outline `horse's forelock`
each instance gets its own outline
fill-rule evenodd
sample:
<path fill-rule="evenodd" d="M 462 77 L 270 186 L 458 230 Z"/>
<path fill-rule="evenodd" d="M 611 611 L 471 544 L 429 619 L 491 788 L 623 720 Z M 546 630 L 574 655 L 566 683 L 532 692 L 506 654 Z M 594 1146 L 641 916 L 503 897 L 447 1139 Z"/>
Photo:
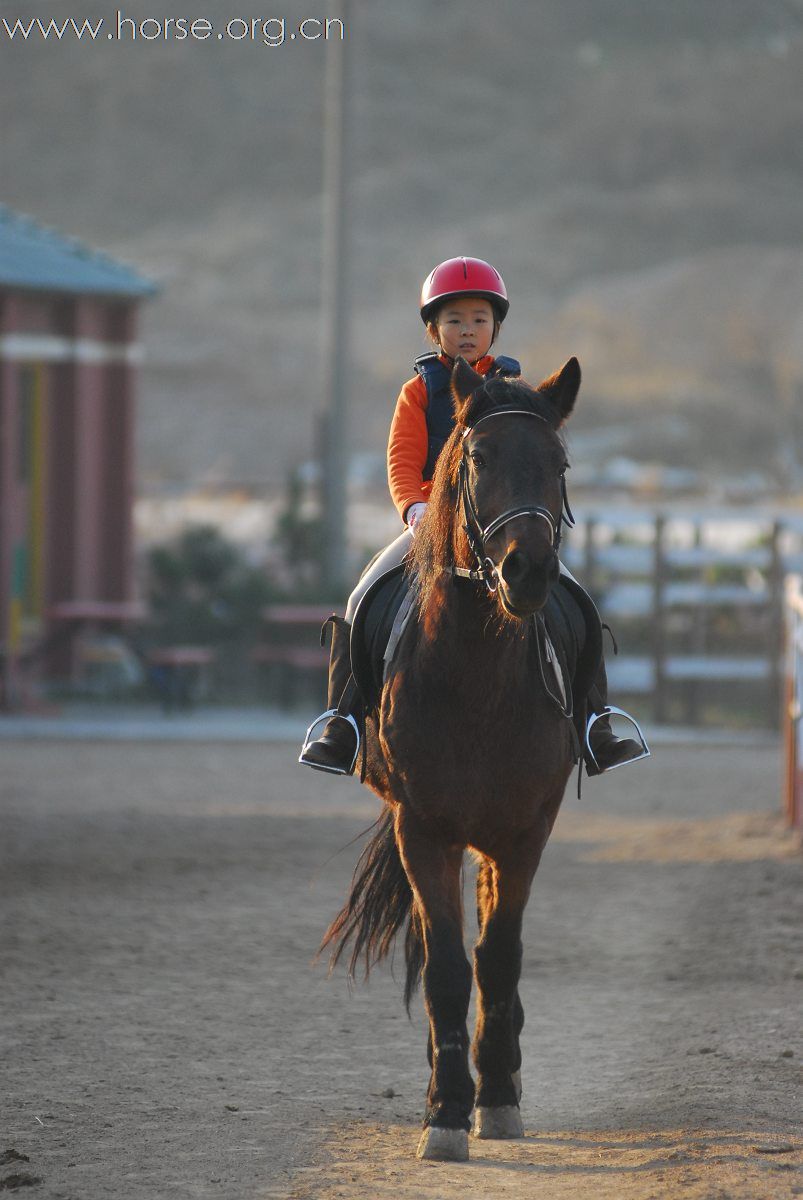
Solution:
<path fill-rule="evenodd" d="M 561 426 L 555 426 L 555 410 L 546 397 L 523 381 L 504 377 L 497 377 L 487 380 L 472 396 L 463 415 L 462 435 L 480 420 L 497 409 L 511 407 L 533 413 L 547 423 L 554 431 L 565 451 L 566 445 Z"/>
<path fill-rule="evenodd" d="M 496 377 L 485 381 L 483 385 L 474 392 L 463 415 L 463 427 L 469 428 L 496 408 L 514 407 L 533 412 L 552 424 L 553 413 L 544 397 L 523 381 L 502 377 Z"/>

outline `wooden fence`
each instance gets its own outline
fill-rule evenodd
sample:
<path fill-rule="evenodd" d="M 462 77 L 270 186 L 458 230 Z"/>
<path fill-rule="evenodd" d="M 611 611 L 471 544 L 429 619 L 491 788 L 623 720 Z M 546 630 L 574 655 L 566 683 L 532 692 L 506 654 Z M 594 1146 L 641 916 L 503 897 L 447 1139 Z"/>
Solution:
<path fill-rule="evenodd" d="M 566 534 L 561 558 L 596 599 L 603 618 L 612 626 L 622 651 L 616 656 L 605 646 L 612 702 L 626 702 L 638 716 L 663 724 L 778 727 L 782 707 L 783 675 L 784 584 L 786 576 L 803 570 L 803 515 L 727 509 L 698 511 L 599 508 L 593 512 L 576 504 L 577 527 Z M 325 653 L 318 648 L 317 630 L 323 611 L 314 610 L 312 624 L 296 627 L 309 616 L 305 608 L 267 610 L 265 644 L 256 655 L 272 677 L 271 690 L 289 704 L 303 681 L 311 696 L 325 695 Z"/>
<path fill-rule="evenodd" d="M 620 656 L 608 655 L 611 693 L 648 698 L 651 719 L 661 723 L 766 724 L 777 728 L 781 707 L 783 644 L 783 588 L 785 575 L 803 568 L 803 517 L 723 510 L 701 513 L 577 512 L 578 521 L 563 559 L 597 600 L 603 619 L 610 622 L 623 647 Z"/>

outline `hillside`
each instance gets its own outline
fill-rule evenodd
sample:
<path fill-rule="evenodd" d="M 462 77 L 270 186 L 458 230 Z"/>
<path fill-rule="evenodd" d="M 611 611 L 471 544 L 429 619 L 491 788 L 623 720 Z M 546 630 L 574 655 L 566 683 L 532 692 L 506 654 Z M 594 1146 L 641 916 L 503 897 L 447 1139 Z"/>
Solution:
<path fill-rule="evenodd" d="M 492 11 L 472 0 L 368 5 L 360 0 L 348 29 L 352 66 L 350 192 L 354 446 L 381 451 L 397 389 L 424 343 L 414 303 L 421 279 L 437 260 L 466 250 L 494 260 L 504 273 L 514 303 L 501 347 L 521 357 L 530 376 L 545 374 L 574 352 L 582 358 L 585 382 L 577 426 L 622 419 L 637 431 L 636 449 L 676 461 L 696 457 L 723 469 L 775 453 L 777 431 L 803 395 L 803 204 L 803 145 L 798 132 L 803 92 L 803 7 L 798 0 L 680 0 L 653 6 L 630 0 L 509 0 Z M 163 294 L 143 314 L 147 359 L 140 407 L 139 468 L 142 488 L 204 480 L 250 481 L 278 487 L 289 464 L 310 457 L 321 393 L 318 310 L 323 65 L 332 45 L 24 43 L 0 43 L 0 87 L 6 110 L 14 113 L 0 146 L 1 200 L 135 263 L 162 282 Z M 658 416 L 681 411 L 683 420 L 676 440 L 649 436 Z M 125 14 L 140 19 L 161 11 L 144 0 L 130 0 Z M 220 23 L 233 13 L 214 0 L 204 14 Z M 94 1 L 80 15 L 110 15 Z M 309 13 L 289 4 L 288 23 Z M 722 413 L 730 417 L 726 438 L 718 436 Z"/>

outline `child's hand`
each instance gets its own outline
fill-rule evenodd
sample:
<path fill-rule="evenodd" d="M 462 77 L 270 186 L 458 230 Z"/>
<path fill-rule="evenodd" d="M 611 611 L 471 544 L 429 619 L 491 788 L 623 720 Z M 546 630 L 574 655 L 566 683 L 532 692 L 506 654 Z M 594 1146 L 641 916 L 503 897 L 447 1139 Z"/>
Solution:
<path fill-rule="evenodd" d="M 407 512 L 407 524 L 413 534 L 415 534 L 415 527 L 417 523 L 426 511 L 427 504 L 423 502 L 419 502 L 410 506 Z"/>

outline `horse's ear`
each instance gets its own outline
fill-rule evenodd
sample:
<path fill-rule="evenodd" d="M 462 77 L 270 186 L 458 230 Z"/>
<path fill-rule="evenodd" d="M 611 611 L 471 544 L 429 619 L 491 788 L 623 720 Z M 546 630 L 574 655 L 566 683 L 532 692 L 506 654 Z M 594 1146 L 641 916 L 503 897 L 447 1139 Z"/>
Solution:
<path fill-rule="evenodd" d="M 454 401 L 455 415 L 457 421 L 462 424 L 462 415 L 465 411 L 472 393 L 485 382 L 483 376 L 474 371 L 465 359 L 461 356 L 456 356 L 451 383 Z"/>
<path fill-rule="evenodd" d="M 576 357 L 571 357 L 560 370 L 540 383 L 537 388 L 537 392 L 546 397 L 554 408 L 556 413 L 558 426 L 562 425 L 569 417 L 573 409 L 580 385 L 581 379 L 580 365 Z"/>

